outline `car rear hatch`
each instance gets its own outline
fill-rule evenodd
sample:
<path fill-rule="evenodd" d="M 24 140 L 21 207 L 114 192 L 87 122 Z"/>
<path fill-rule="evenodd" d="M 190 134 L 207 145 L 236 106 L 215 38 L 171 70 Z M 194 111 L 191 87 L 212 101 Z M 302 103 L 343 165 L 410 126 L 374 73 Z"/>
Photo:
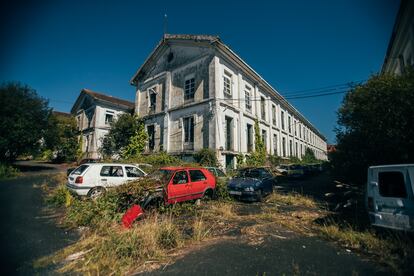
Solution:
<path fill-rule="evenodd" d="M 408 166 L 403 165 L 399 166 L 389 166 L 373 167 L 368 170 L 367 197 L 367 206 L 372 224 L 376 226 L 409 231 L 414 230 L 414 199 L 413 188 L 414 166 Z"/>
<path fill-rule="evenodd" d="M 78 167 L 69 174 L 68 179 L 68 183 L 72 185 L 77 185 L 80 179 L 79 177 L 83 177 L 88 169 L 89 167 L 89 165 L 85 165 L 85 164 Z M 78 178 L 78 182 L 77 180 Z"/>

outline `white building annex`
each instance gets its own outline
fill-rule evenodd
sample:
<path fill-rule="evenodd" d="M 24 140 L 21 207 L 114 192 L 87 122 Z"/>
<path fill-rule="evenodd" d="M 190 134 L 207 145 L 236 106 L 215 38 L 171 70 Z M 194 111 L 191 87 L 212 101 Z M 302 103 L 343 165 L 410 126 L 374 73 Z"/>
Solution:
<path fill-rule="evenodd" d="M 111 122 L 117 118 L 120 114 L 127 113 L 132 113 L 134 108 L 134 103 L 100 93 L 94 92 L 88 89 L 82 89 L 80 94 L 74 104 L 71 110 L 71 114 L 76 118 L 78 129 L 81 133 L 83 158 L 100 158 L 99 148 L 101 147 L 102 139 L 109 131 Z"/>
<path fill-rule="evenodd" d="M 306 148 L 312 149 L 318 159 L 327 160 L 327 146 L 325 137 L 302 115 L 259 75 L 216 36 L 202 35 L 176 35 L 166 34 L 132 78 L 130 83 L 136 87 L 135 113 L 144 118 L 150 139 L 146 150 L 147 152 L 164 150 L 168 153 L 191 159 L 193 154 L 203 148 L 214 149 L 223 167 L 232 168 L 236 166 L 236 156 L 240 153 L 247 154 L 254 149 L 254 121 L 258 119 L 262 138 L 265 142 L 267 152 L 287 158 L 291 156 L 302 157 Z"/>

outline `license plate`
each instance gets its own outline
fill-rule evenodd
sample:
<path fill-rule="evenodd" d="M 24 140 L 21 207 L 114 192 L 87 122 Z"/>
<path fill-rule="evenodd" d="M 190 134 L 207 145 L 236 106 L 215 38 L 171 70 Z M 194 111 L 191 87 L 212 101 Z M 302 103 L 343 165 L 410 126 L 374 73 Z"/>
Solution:
<path fill-rule="evenodd" d="M 234 195 L 240 195 L 243 194 L 239 191 L 229 191 L 229 194 Z"/>

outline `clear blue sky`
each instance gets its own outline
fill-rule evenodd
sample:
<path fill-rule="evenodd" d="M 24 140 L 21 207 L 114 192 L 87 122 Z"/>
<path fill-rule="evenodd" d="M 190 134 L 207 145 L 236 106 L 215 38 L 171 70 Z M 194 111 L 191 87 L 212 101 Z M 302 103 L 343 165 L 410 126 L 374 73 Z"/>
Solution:
<path fill-rule="evenodd" d="M 134 101 L 134 88 L 129 85 L 129 80 L 162 37 L 164 13 L 168 14 L 168 33 L 212 34 L 217 35 L 282 94 L 299 90 L 316 88 L 366 79 L 380 71 L 400 1 L 387 0 L 287 1 L 252 1 L 251 2 L 209 1 L 24 1 L 1 7 L 0 29 L 2 37 L 0 48 L 0 81 L 19 81 L 33 87 L 42 96 L 50 99 L 50 105 L 56 110 L 68 112 L 83 87 Z M 336 111 L 340 105 L 343 94 L 322 97 L 293 100 L 289 101 L 316 126 L 328 139 L 331 144 L 335 139 Z"/>

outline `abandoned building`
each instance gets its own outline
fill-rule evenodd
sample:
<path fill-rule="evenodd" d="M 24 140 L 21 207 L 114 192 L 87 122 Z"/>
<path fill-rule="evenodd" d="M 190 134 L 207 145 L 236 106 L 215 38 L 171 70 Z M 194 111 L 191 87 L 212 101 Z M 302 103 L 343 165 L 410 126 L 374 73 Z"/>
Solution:
<path fill-rule="evenodd" d="M 83 158 L 100 158 L 99 148 L 101 147 L 102 139 L 109 131 L 110 127 L 110 123 L 123 113 L 132 113 L 134 109 L 134 103 L 128 101 L 92 91 L 87 89 L 82 89 L 80 94 L 74 104 L 71 110 L 71 114 L 76 118 L 77 126 L 80 133 L 80 138 L 82 145 Z"/>
<path fill-rule="evenodd" d="M 403 75 L 408 67 L 414 67 L 414 1 L 408 0 L 401 0 L 399 8 L 389 43 L 384 61 L 381 71 L 383 73 L 389 73 L 399 75 Z"/>
<path fill-rule="evenodd" d="M 164 151 L 191 160 L 193 153 L 205 148 L 214 149 L 222 166 L 228 168 L 235 168 L 237 154 L 249 154 L 254 148 L 254 129 L 255 119 L 259 121 L 260 133 L 268 153 L 286 157 L 295 156 L 300 158 L 304 155 L 306 147 L 312 149 L 318 159 L 327 160 L 327 148 L 326 139 L 316 128 L 257 73 L 216 36 L 202 35 L 176 35 L 166 34 L 132 78 L 130 83 L 136 87 L 135 113 L 144 118 L 149 137 L 149 141 L 146 151 Z"/>

